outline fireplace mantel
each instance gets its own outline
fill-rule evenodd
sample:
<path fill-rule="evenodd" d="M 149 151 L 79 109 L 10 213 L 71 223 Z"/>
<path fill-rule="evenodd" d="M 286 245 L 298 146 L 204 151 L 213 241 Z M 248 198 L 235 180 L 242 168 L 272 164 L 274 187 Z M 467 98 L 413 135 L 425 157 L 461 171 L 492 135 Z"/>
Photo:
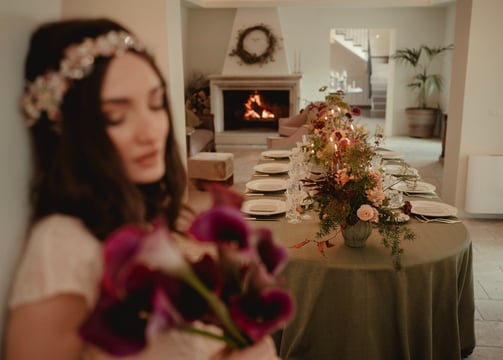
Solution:
<path fill-rule="evenodd" d="M 224 130 L 223 107 L 223 90 L 247 90 L 251 89 L 258 90 L 288 90 L 290 106 L 289 113 L 291 116 L 299 112 L 300 92 L 300 84 L 301 74 L 293 75 L 272 75 L 268 76 L 246 75 L 209 75 L 210 84 L 211 110 L 214 115 L 215 125 L 215 132 L 221 132 Z"/>

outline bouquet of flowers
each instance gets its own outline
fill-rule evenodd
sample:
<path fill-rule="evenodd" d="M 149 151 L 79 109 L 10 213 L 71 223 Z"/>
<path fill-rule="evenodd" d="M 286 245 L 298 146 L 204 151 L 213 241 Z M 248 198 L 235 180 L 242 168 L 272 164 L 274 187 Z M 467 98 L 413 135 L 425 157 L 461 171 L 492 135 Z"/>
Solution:
<path fill-rule="evenodd" d="M 319 214 L 320 229 L 316 237 L 320 238 L 337 230 L 342 231 L 360 222 L 368 223 L 368 236 L 371 230 L 370 224 L 374 225 L 383 237 L 384 246 L 390 248 L 395 268 L 400 269 L 400 256 L 403 252 L 400 243 L 402 239 L 412 240 L 415 236 L 411 230 L 399 221 L 399 214 L 388 207 L 389 200 L 386 194 L 380 170 L 372 167 L 372 161 L 376 150 L 384 136 L 378 132 L 371 139 L 365 127 L 354 123 L 353 115 L 360 113 L 344 102 L 340 93 L 327 95 L 325 102 L 310 104 L 306 109 L 310 127 L 310 140 L 305 149 L 308 161 L 318 165 L 318 174 L 302 181 L 310 189 L 311 197 Z M 326 247 L 331 247 L 330 239 L 317 242 L 321 251 Z M 410 203 L 406 202 L 403 209 L 406 213 L 410 213 Z"/>
<path fill-rule="evenodd" d="M 191 262 L 182 253 L 161 220 L 156 223 L 152 231 L 135 226 L 126 226 L 119 229 L 108 238 L 104 245 L 105 268 L 101 283 L 101 292 L 96 307 L 80 329 L 79 336 L 116 356 L 126 356 L 140 352 L 146 347 L 149 337 L 161 331 L 177 328 L 224 341 L 229 348 L 244 348 L 257 342 L 273 331 L 287 324 L 293 316 L 294 304 L 290 294 L 278 286 L 277 276 L 286 261 L 286 249 L 274 242 L 270 230 L 263 228 L 253 230 L 249 228 L 239 209 L 243 200 L 241 196 L 220 187 L 214 193 L 214 204 L 212 208 L 198 215 L 188 231 L 199 241 L 215 243 L 218 253 L 216 258 L 206 254 L 199 261 Z M 196 320 L 206 324 L 217 325 L 222 333 L 215 333 L 193 326 Z"/>
<path fill-rule="evenodd" d="M 210 104 L 211 100 L 207 90 L 203 89 L 196 89 L 191 93 L 187 96 L 186 103 L 186 108 L 191 111 L 198 115 L 207 115 L 211 113 Z"/>
<path fill-rule="evenodd" d="M 211 113 L 210 85 L 209 82 L 208 77 L 202 73 L 198 72 L 190 73 L 185 96 L 185 104 L 187 110 L 191 110 L 194 114 L 199 115 L 207 115 Z"/>

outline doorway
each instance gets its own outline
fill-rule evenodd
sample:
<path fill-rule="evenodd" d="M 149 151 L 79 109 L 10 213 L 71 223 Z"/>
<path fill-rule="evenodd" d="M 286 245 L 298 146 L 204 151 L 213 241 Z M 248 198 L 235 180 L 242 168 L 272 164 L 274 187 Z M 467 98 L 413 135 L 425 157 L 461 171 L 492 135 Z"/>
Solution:
<path fill-rule="evenodd" d="M 338 87 L 342 87 L 346 91 L 345 99 L 349 104 L 360 107 L 363 116 L 373 118 L 386 118 L 387 91 L 389 72 L 390 45 L 391 29 L 343 28 L 333 28 L 330 34 L 330 64 L 331 78 L 338 79 Z M 351 91 L 355 89 L 362 91 Z"/>

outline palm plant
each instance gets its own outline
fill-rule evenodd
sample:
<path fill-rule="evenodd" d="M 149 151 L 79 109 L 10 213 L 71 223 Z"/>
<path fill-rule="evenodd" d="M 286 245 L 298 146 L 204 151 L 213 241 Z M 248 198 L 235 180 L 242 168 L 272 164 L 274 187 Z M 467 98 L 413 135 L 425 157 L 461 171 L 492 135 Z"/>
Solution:
<path fill-rule="evenodd" d="M 411 82 L 407 84 L 407 86 L 418 92 L 418 108 L 427 109 L 427 99 L 434 94 L 440 92 L 443 88 L 443 79 L 441 74 L 429 74 L 429 68 L 433 61 L 442 54 L 453 49 L 453 45 L 451 44 L 446 46 L 430 47 L 423 45 L 417 48 L 406 48 L 398 50 L 390 57 L 398 62 L 412 67 L 414 71 L 414 75 Z"/>

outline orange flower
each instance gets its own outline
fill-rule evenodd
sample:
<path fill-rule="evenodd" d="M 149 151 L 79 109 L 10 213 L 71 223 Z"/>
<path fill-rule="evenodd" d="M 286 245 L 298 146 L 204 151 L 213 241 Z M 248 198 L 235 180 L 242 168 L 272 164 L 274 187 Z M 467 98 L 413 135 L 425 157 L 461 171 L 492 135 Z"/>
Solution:
<path fill-rule="evenodd" d="M 344 169 L 338 170 L 337 173 L 337 180 L 338 182 L 341 186 L 342 188 L 350 179 L 350 178 L 347 173 L 347 169 L 345 167 Z"/>

